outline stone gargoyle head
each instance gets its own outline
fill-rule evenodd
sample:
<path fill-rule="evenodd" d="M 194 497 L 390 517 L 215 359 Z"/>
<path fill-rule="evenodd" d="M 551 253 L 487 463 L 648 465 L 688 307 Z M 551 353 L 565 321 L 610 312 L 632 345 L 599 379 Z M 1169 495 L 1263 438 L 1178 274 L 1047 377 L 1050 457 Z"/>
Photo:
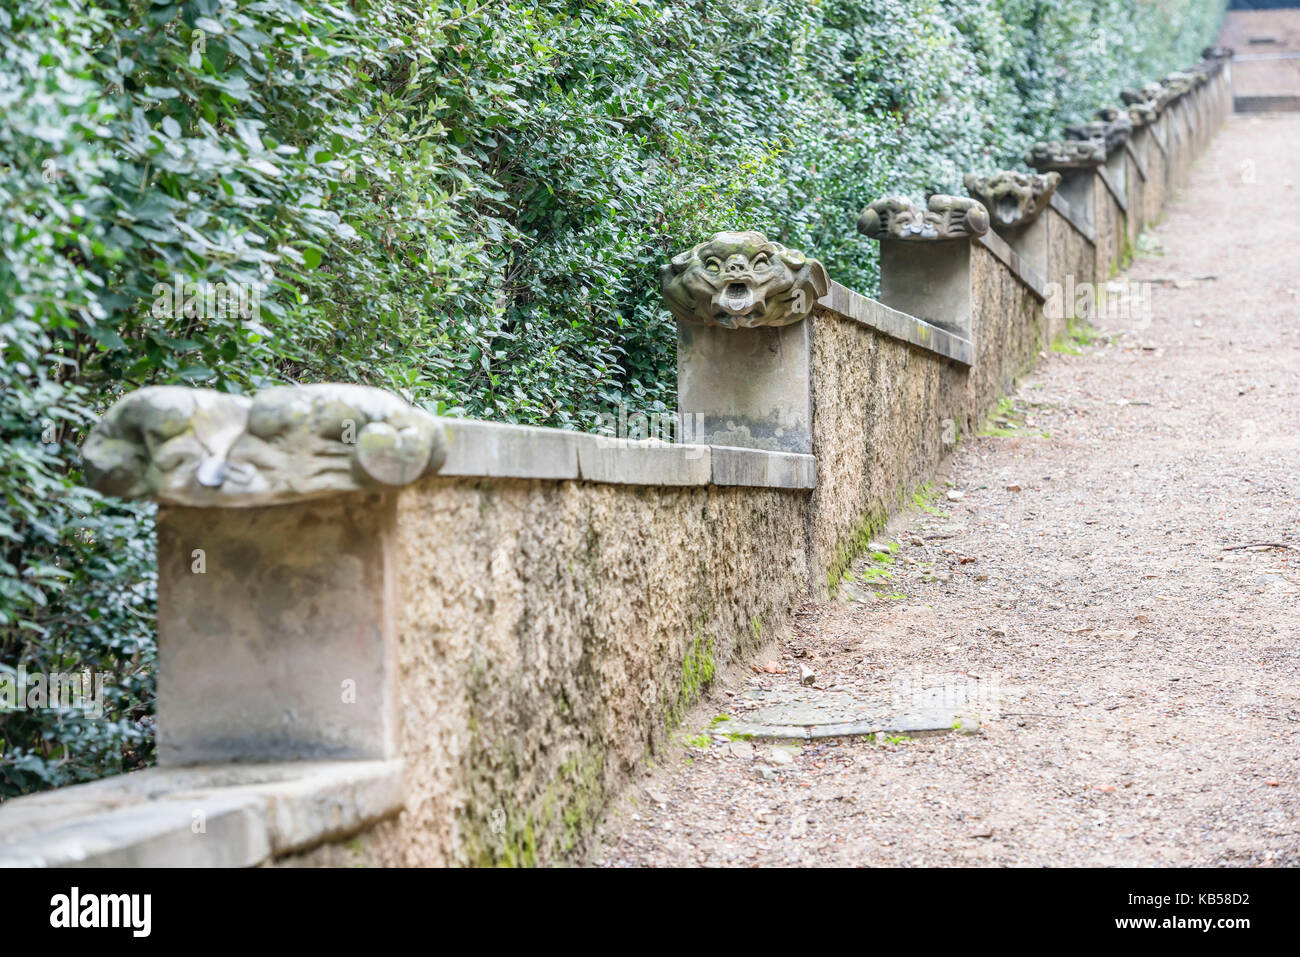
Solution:
<path fill-rule="evenodd" d="M 1126 112 L 1115 110 L 1110 113 L 1110 119 L 1099 118 L 1089 122 L 1067 126 L 1065 132 L 1067 140 L 1102 140 L 1108 153 L 1124 143 L 1132 133 L 1133 123 Z"/>
<path fill-rule="evenodd" d="M 734 328 L 789 325 L 806 318 L 830 286 L 823 264 L 754 232 L 723 232 L 679 255 L 660 270 L 661 288 L 666 306 L 678 320 Z"/>
<path fill-rule="evenodd" d="M 963 180 L 967 191 L 989 211 L 996 225 L 1007 227 L 1024 225 L 1033 221 L 1046 207 L 1061 180 L 1060 173 L 1028 174 L 1015 171 L 1000 171 L 989 175 L 967 174 Z"/>
<path fill-rule="evenodd" d="M 975 199 L 939 194 L 929 196 L 925 211 L 905 196 L 891 196 L 873 202 L 864 209 L 857 222 L 858 230 L 869 237 L 880 240 L 937 241 L 968 238 L 986 233 L 990 227 L 989 214 L 982 204 Z"/>
<path fill-rule="evenodd" d="M 1165 76 L 1160 82 L 1166 91 L 1166 95 L 1170 100 L 1178 98 L 1191 91 L 1197 84 L 1197 77 L 1190 73 L 1177 71 Z"/>
<path fill-rule="evenodd" d="M 1107 147 L 1104 139 L 1068 139 L 1035 143 L 1026 156 L 1026 165 L 1039 171 L 1084 169 L 1096 167 L 1106 163 Z"/>
<path fill-rule="evenodd" d="M 446 433 L 435 418 L 386 392 L 365 386 L 326 384 L 267 388 L 250 397 L 178 386 L 148 387 L 126 395 L 104 415 L 85 441 L 83 456 L 88 484 L 99 491 L 124 498 L 150 497 L 165 504 L 202 507 L 246 507 L 299 501 L 342 492 L 402 485 L 440 468 L 446 453 Z"/>

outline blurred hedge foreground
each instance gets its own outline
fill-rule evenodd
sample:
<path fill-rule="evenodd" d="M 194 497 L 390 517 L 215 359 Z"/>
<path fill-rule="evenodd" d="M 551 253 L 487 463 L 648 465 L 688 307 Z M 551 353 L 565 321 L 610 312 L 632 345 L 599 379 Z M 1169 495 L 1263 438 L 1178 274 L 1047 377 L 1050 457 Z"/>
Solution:
<path fill-rule="evenodd" d="M 77 449 L 89 421 L 125 389 L 171 381 L 243 392 L 269 381 L 352 380 L 395 390 L 436 412 L 587 429 L 620 401 L 647 413 L 671 406 L 675 389 L 674 331 L 658 301 L 656 266 L 719 228 L 754 229 L 820 257 L 834 278 L 867 294 L 876 289 L 875 249 L 852 228 L 860 206 L 888 192 L 960 191 L 963 172 L 1015 165 L 1027 144 L 1116 101 L 1117 90 L 1191 64 L 1217 31 L 1224 0 L 735 0 L 728 4 L 686 0 L 357 0 L 337 3 L 285 0 L 9 0 L 0 11 L 0 496 L 0 681 L 15 670 L 107 672 L 108 713 L 100 720 L 46 710 L 0 713 L 0 797 L 137 767 L 152 760 L 152 512 L 79 489 Z M 156 309 L 161 291 L 206 281 L 257 290 L 253 309 Z"/>

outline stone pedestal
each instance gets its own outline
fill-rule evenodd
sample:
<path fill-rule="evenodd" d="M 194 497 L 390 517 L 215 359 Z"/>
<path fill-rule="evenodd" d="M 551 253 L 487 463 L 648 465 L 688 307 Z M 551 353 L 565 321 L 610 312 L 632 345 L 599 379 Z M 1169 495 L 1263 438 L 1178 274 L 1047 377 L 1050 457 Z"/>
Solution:
<path fill-rule="evenodd" d="M 394 538 L 395 495 L 356 493 L 321 500 L 252 509 L 161 507 L 158 520 L 159 670 L 157 710 L 159 765 L 169 766 L 232 761 L 388 758 L 398 754 L 394 684 L 394 637 L 398 591 Z"/>
<path fill-rule="evenodd" d="M 964 237 L 950 240 L 923 242 L 882 239 L 880 243 L 881 302 L 893 308 L 917 317 L 967 338 L 971 338 L 971 313 L 970 238 Z"/>
<path fill-rule="evenodd" d="M 812 324 L 806 320 L 790 325 L 731 329 L 678 321 L 678 405 L 684 421 L 698 423 L 690 440 L 695 443 L 802 453 L 812 452 Z"/>

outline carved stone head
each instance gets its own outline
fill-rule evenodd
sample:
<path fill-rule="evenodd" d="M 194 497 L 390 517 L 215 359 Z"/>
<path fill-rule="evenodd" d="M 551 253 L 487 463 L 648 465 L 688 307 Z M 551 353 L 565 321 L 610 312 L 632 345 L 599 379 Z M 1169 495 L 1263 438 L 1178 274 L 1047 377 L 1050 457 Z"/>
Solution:
<path fill-rule="evenodd" d="M 913 241 L 937 241 L 968 238 L 987 232 L 990 224 L 987 210 L 975 199 L 939 194 L 929 196 L 926 209 L 922 210 L 906 197 L 892 196 L 875 201 L 865 208 L 858 219 L 858 230 L 871 238 Z"/>
<path fill-rule="evenodd" d="M 1176 99 L 1191 91 L 1196 84 L 1196 78 L 1192 74 L 1184 72 L 1173 72 L 1162 78 L 1161 83 L 1169 100 Z"/>
<path fill-rule="evenodd" d="M 661 288 L 665 303 L 674 316 L 681 321 L 735 328 L 790 325 L 806 318 L 830 286 L 826 271 L 819 261 L 805 257 L 803 253 L 772 242 L 757 232 L 722 232 L 690 250 L 679 255 L 660 270 Z"/>
<path fill-rule="evenodd" d="M 1129 117 L 1135 129 L 1141 128 L 1156 122 L 1158 118 L 1158 113 L 1153 103 L 1136 103 L 1128 107 Z"/>
<path fill-rule="evenodd" d="M 1067 126 L 1065 132 L 1067 140 L 1101 140 L 1105 145 L 1107 153 L 1122 145 L 1132 132 L 1133 124 L 1126 112 L 1116 110 L 1104 111 L 1110 118 L 1102 117 L 1086 123 Z"/>
<path fill-rule="evenodd" d="M 963 181 L 967 191 L 989 211 L 996 224 L 1009 227 L 1027 224 L 1035 219 L 1047 205 L 1061 180 L 1060 173 L 1028 174 L 1013 171 L 1002 171 L 989 175 L 967 174 Z"/>
<path fill-rule="evenodd" d="M 172 386 L 145 388 L 124 397 L 109 410 L 88 436 L 83 452 L 87 482 L 101 492 L 126 498 L 150 497 L 172 505 L 241 507 L 298 501 L 336 493 L 405 484 L 440 468 L 446 453 L 446 435 L 436 419 L 382 390 L 352 385 L 311 385 L 267 388 L 251 398 L 206 390 Z"/>
<path fill-rule="evenodd" d="M 1107 149 L 1104 139 L 1068 139 L 1059 141 L 1052 141 L 1035 143 L 1026 157 L 1026 165 L 1041 171 L 1056 170 L 1071 170 L 1092 168 L 1105 164 Z"/>
<path fill-rule="evenodd" d="M 1119 98 L 1132 107 L 1142 105 L 1149 108 L 1157 116 L 1169 101 L 1169 92 L 1159 83 L 1148 83 L 1140 90 L 1129 87 L 1119 91 Z M 1130 118 L 1132 113 L 1130 108 Z"/>

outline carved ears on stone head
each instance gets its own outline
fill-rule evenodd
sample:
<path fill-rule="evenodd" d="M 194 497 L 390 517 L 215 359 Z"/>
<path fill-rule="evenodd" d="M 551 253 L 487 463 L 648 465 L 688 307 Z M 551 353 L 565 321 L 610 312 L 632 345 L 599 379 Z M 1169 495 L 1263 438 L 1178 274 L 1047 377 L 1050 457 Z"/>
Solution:
<path fill-rule="evenodd" d="M 829 289 L 829 277 L 822 263 L 815 259 L 810 260 L 802 251 L 785 247 L 774 243 L 775 250 L 780 259 L 796 276 L 805 266 L 809 267 L 807 281 L 812 284 L 816 300 L 825 296 Z"/>

